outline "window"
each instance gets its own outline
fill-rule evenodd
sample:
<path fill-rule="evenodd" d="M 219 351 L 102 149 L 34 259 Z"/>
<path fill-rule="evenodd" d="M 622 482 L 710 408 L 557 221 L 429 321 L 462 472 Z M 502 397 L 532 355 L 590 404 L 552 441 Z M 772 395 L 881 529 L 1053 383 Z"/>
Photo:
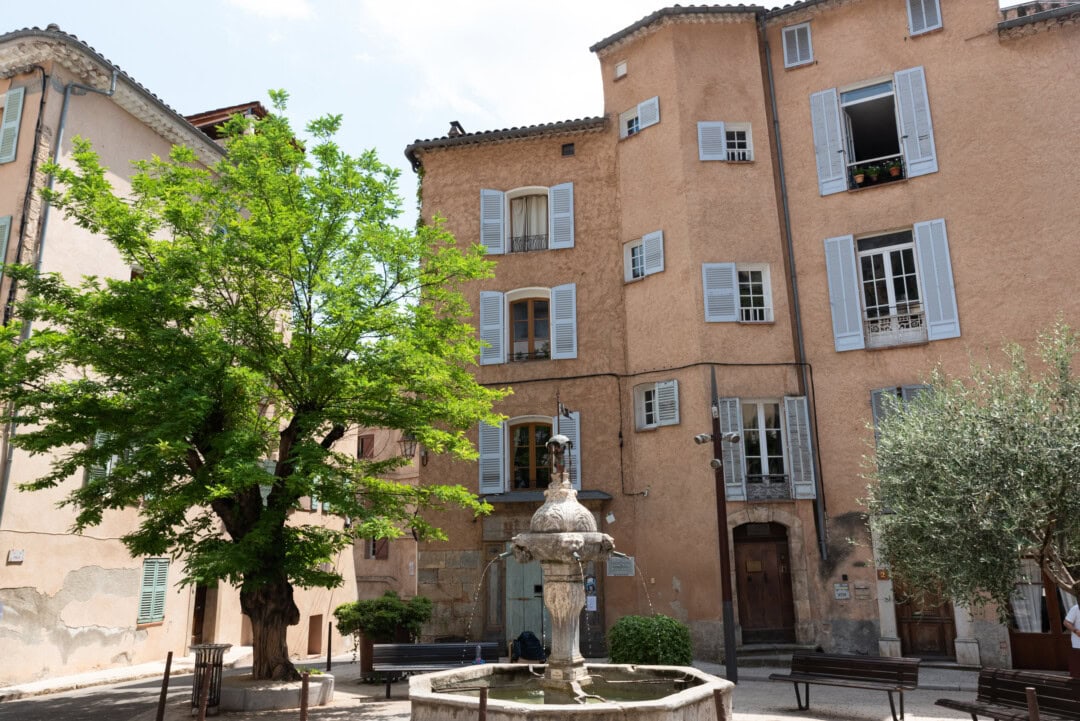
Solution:
<path fill-rule="evenodd" d="M 663 231 L 655 231 L 624 245 L 624 280 L 629 281 L 636 280 L 664 270 Z"/>
<path fill-rule="evenodd" d="M 139 600 L 137 623 L 143 624 L 163 621 L 167 587 L 167 579 L 169 559 L 165 558 L 149 558 L 144 559 L 141 589 Z"/>
<path fill-rule="evenodd" d="M 955 291 L 944 218 L 915 224 L 914 229 L 861 237 L 857 243 L 851 235 L 825 239 L 826 265 L 836 351 L 884 347 L 959 337 L 960 332 Z"/>
<path fill-rule="evenodd" d="M 389 556 L 389 538 L 369 538 L 364 540 L 364 558 L 370 560 L 386 560 Z"/>
<path fill-rule="evenodd" d="M 875 437 L 877 441 L 879 423 L 888 417 L 889 413 L 898 407 L 895 403 L 890 403 L 885 396 L 890 397 L 901 404 L 906 404 L 922 393 L 928 390 L 930 386 L 922 385 L 907 385 L 898 387 L 887 387 L 871 391 L 871 405 Z"/>
<path fill-rule="evenodd" d="M 719 400 L 720 427 L 722 433 L 738 433 L 741 441 L 723 444 L 723 468 L 727 500 L 736 501 L 762 501 L 816 498 L 816 487 L 807 398 L 791 396 L 781 400 L 725 398 Z"/>
<path fill-rule="evenodd" d="M 810 23 L 804 23 L 783 28 L 784 65 L 788 68 L 806 64 L 813 62 L 813 56 L 810 27 Z"/>
<path fill-rule="evenodd" d="M 649 99 L 620 114 L 619 118 L 620 138 L 625 138 L 636 134 L 642 130 L 658 123 L 660 119 L 658 100 L 658 96 Z"/>
<path fill-rule="evenodd" d="M 0 118 L 0 163 L 7 163 L 15 160 L 19 133 L 25 88 L 9 88 L 4 97 L 3 114 Z"/>
<path fill-rule="evenodd" d="M 581 470 L 580 415 L 577 411 L 567 415 L 555 416 L 518 416 L 498 425 L 480 424 L 478 440 L 479 460 L 479 493 L 484 494 L 496 494 L 512 491 L 528 491 L 546 488 L 551 480 L 551 459 L 546 447 L 547 441 L 555 434 L 563 434 L 571 439 L 569 470 L 572 485 L 580 490 Z"/>
<path fill-rule="evenodd" d="M 550 187 L 531 186 L 504 192 L 498 190 L 482 189 L 480 210 L 481 230 L 481 243 L 490 255 L 553 249 L 565 249 L 574 247 L 573 198 L 573 183 L 567 183 Z"/>
<path fill-rule="evenodd" d="M 374 434 L 363 434 L 358 436 L 357 443 L 357 459 L 371 459 L 375 457 L 374 444 L 375 438 Z"/>
<path fill-rule="evenodd" d="M 773 320 L 768 264 L 704 263 L 702 267 L 703 289 L 706 322 L 769 322 Z"/>
<path fill-rule="evenodd" d="M 676 380 L 669 380 L 655 383 L 643 384 L 635 387 L 634 393 L 636 425 L 639 430 L 655 428 L 661 426 L 679 424 L 678 384 Z"/>
<path fill-rule="evenodd" d="M 86 482 L 91 482 L 105 480 L 112 474 L 120 460 L 120 454 L 110 454 L 87 466 Z M 92 448 L 104 449 L 104 447 L 113 437 L 112 435 L 103 431 L 97 431 L 91 443 Z"/>
<path fill-rule="evenodd" d="M 486 345 L 481 349 L 480 364 L 487 365 L 538 359 L 571 359 L 577 356 L 576 284 L 569 284 L 550 288 L 526 288 L 508 292 L 481 291 L 479 308 L 480 338 Z"/>
<path fill-rule="evenodd" d="M 626 76 L 628 69 L 628 64 L 625 60 L 616 63 L 614 67 L 614 78 L 618 80 Z"/>
<path fill-rule="evenodd" d="M 536 298 L 520 300 L 510 304 L 512 346 L 510 360 L 516 361 L 540 358 L 548 358 L 550 354 L 550 329 L 549 300 Z"/>
<path fill-rule="evenodd" d="M 938 0 L 907 0 L 907 8 L 910 34 L 915 35 L 927 32 L 942 27 L 940 9 Z"/>
<path fill-rule="evenodd" d="M 561 145 L 561 157 L 568 157 L 575 155 L 575 143 L 565 143 Z"/>
<path fill-rule="evenodd" d="M 713 160 L 735 162 L 753 161 L 753 154 L 751 127 L 749 123 L 727 123 L 719 121 L 700 121 L 698 125 L 699 160 L 706 161 Z"/>
<path fill-rule="evenodd" d="M 811 116 L 820 194 L 826 195 L 862 186 L 856 182 L 856 174 L 868 177 L 874 182 L 888 182 L 937 172 L 936 152 L 923 67 L 917 67 L 896 72 L 891 79 L 877 79 L 841 90 L 830 89 L 811 94 Z"/>

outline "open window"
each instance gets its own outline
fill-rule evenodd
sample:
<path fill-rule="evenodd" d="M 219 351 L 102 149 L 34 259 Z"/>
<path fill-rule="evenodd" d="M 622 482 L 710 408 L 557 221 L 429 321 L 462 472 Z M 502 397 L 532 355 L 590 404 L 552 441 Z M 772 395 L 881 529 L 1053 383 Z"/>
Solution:
<path fill-rule="evenodd" d="M 721 433 L 737 433 L 741 441 L 724 444 L 723 472 L 727 499 L 734 501 L 756 501 L 816 498 L 816 486 L 812 460 L 812 450 L 807 400 L 802 395 L 776 399 L 722 398 L 719 403 Z"/>
<path fill-rule="evenodd" d="M 664 270 L 663 231 L 655 231 L 629 242 L 624 245 L 624 279 L 629 282 Z"/>
<path fill-rule="evenodd" d="M 525 288 L 507 292 L 485 291 L 480 292 L 480 338 L 485 344 L 481 351 L 480 364 L 486 365 L 535 360 L 577 358 L 576 283 L 549 288 Z"/>
<path fill-rule="evenodd" d="M 573 183 L 565 183 L 551 187 L 529 186 L 507 191 L 482 189 L 480 206 L 481 232 L 481 243 L 490 255 L 574 248 L 573 195 Z"/>
<path fill-rule="evenodd" d="M 706 322 L 734 322 L 755 323 L 772 322 L 773 316 L 768 264 L 758 263 L 704 263 L 702 267 L 703 289 Z"/>
<path fill-rule="evenodd" d="M 634 397 L 636 426 L 638 430 L 650 429 L 679 423 L 679 409 L 678 386 L 677 380 L 667 380 L 658 382 L 638 385 L 634 389 Z"/>
<path fill-rule="evenodd" d="M 495 426 L 481 422 L 478 435 L 479 465 L 479 493 L 486 494 L 543 490 L 551 483 L 551 457 L 546 445 L 553 435 L 561 434 L 570 438 L 572 445 L 570 450 L 569 469 L 571 484 L 579 490 L 581 477 L 580 412 L 572 412 L 559 416 L 517 416 Z"/>
<path fill-rule="evenodd" d="M 625 138 L 636 134 L 642 130 L 658 123 L 660 119 L 658 96 L 642 102 L 636 106 L 620 114 L 619 119 L 620 138 Z"/>

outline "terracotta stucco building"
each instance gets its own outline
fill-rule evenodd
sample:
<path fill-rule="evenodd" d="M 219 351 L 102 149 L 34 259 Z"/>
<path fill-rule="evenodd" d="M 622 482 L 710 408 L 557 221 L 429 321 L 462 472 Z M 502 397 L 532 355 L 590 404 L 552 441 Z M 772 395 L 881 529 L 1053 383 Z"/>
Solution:
<path fill-rule="evenodd" d="M 418 589 L 438 604 L 433 634 L 508 639 L 525 629 L 543 632 L 538 571 L 493 560 L 527 524 L 548 479 L 542 442 L 558 431 L 575 440 L 574 474 L 580 497 L 633 562 L 582 570 L 591 600 L 584 614 L 582 651 L 602 654 L 605 629 L 624 614 L 663 612 L 690 624 L 698 658 L 717 658 L 722 641 L 718 533 L 728 534 L 740 645 L 794 643 L 856 653 L 937 656 L 968 664 L 1045 666 L 1063 644 L 1055 595 L 1013 608 L 1013 629 L 944 601 L 918 609 L 899 601 L 887 569 L 877 566 L 862 504 L 876 411 L 884 394 L 911 396 L 934 366 L 963 374 L 972 356 L 996 350 L 1005 339 L 1029 343 L 1060 314 L 1074 325 L 1080 316 L 1076 285 L 1080 139 L 1072 132 L 1080 105 L 1073 87 L 1080 50 L 1076 3 L 1031 3 L 1002 12 L 995 0 L 807 0 L 784 7 L 706 6 L 664 8 L 594 45 L 602 78 L 605 115 L 508 130 L 468 132 L 456 125 L 446 137 L 415 142 L 405 152 L 422 176 L 423 218 L 442 216 L 460 241 L 484 243 L 496 264 L 495 276 L 466 289 L 485 348 L 476 377 L 485 384 L 513 386 L 514 393 L 497 406 L 506 423 L 477 429 L 478 464 L 431 458 L 420 479 L 465 484 L 496 508 L 486 519 L 448 518 L 451 543 L 421 547 Z M 741 440 L 724 445 L 726 517 L 719 520 L 709 450 L 691 439 L 711 429 L 712 414 Z M 1022 593 L 1043 598 L 1037 578 Z M 710 376 L 716 372 L 718 402 L 712 403 Z"/>

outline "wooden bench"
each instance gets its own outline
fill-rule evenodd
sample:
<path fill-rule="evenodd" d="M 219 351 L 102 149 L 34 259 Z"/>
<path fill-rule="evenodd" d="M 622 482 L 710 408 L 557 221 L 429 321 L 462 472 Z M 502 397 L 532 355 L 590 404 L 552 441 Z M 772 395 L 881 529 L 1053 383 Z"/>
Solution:
<path fill-rule="evenodd" d="M 948 708 L 970 713 L 973 721 L 977 721 L 979 716 L 1006 721 L 1029 721 L 1026 687 L 1033 687 L 1036 693 L 1041 721 L 1074 721 L 1080 718 L 1080 679 L 1072 679 L 1066 675 L 1037 672 L 987 668 L 979 672 L 977 697 L 973 703 L 948 699 L 938 699 L 935 704 Z"/>
<path fill-rule="evenodd" d="M 904 704 L 903 691 L 917 689 L 918 681 L 919 659 L 896 658 L 797 651 L 793 655 L 790 674 L 770 674 L 769 680 L 790 681 L 794 686 L 799 710 L 809 710 L 810 702 L 809 684 L 815 684 L 887 691 L 893 719 L 899 721 L 904 718 Z M 893 697 L 894 692 L 899 695 L 899 717 Z M 799 690 L 800 682 L 805 687 L 805 704 Z"/>
<path fill-rule="evenodd" d="M 428 672 L 469 665 L 475 662 L 478 646 L 480 650 L 480 657 L 485 663 L 499 662 L 501 646 L 498 642 L 457 642 L 455 643 L 432 643 L 428 644 L 396 643 L 373 645 L 372 666 L 373 671 L 381 673 L 386 682 L 386 698 L 390 698 L 392 680 L 395 674 L 412 672 L 419 673 Z"/>

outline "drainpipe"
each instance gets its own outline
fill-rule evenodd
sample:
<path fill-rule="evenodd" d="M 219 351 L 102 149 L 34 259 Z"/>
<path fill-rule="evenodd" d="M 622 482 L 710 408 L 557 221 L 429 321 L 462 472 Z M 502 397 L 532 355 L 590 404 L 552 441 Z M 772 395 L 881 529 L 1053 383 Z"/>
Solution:
<path fill-rule="evenodd" d="M 771 63 L 770 45 L 767 40 L 765 21 L 765 13 L 758 15 L 759 34 L 762 44 L 772 118 L 772 128 L 776 146 L 775 159 L 777 169 L 782 216 L 792 300 L 792 311 L 796 350 L 796 357 L 800 370 L 800 391 L 810 398 L 804 338 L 792 236 L 790 212 L 773 73 Z M 816 397 L 811 397 L 812 412 L 807 415 L 811 437 L 815 440 L 812 460 L 816 489 L 813 506 L 820 557 L 825 560 L 829 557 L 826 538 L 825 500 L 821 478 L 816 418 Z"/>
<path fill-rule="evenodd" d="M 119 71 L 113 68 L 110 86 L 107 91 L 71 81 L 64 87 L 64 98 L 55 140 L 53 159 L 54 163 L 59 163 L 63 138 L 71 96 L 75 90 L 98 93 L 109 98 L 115 93 Z M 2 521 L 5 500 L 9 485 L 14 449 L 12 441 L 17 432 L 17 425 L 13 422 L 8 424 L 6 436 L 6 450 L 2 460 L 2 469 L 0 469 L 0 521 Z M 41 270 L 50 209 L 51 205 L 47 201 L 43 208 L 41 225 L 39 231 L 38 251 L 35 263 L 35 273 L 40 274 Z M 20 342 L 28 340 L 31 330 L 31 323 L 26 321 L 20 334 Z M 46 186 L 49 190 L 53 189 L 55 178 L 50 174 Z M 43 83 L 42 113 L 44 104 L 44 97 L 47 87 L 47 81 Z M 29 181 L 33 182 L 33 168 Z M 39 114 L 39 131 L 42 118 Z M 35 147 L 38 139 L 35 135 Z M 47 77 L 43 74 L 43 81 Z"/>

